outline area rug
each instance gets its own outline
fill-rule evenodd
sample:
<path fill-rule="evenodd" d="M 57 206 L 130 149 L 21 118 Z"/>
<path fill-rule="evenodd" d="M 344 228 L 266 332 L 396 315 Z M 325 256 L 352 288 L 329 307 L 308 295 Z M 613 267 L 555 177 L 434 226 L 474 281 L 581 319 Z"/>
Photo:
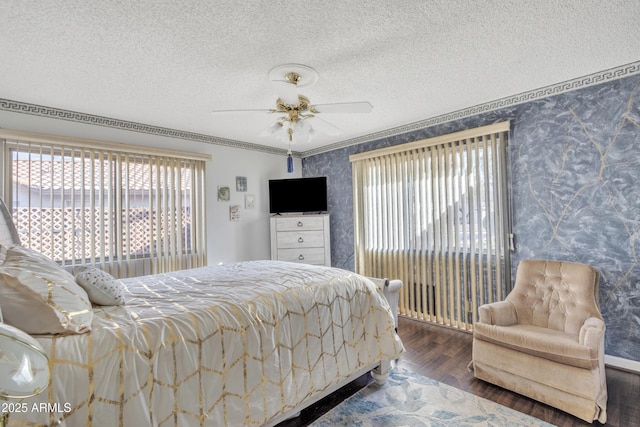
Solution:
<path fill-rule="evenodd" d="M 388 380 L 382 387 L 373 383 L 359 391 L 313 423 L 313 427 L 355 426 L 360 427 L 376 426 L 393 427 L 406 426 L 410 427 L 427 426 L 550 426 L 553 425 L 493 402 L 401 368 L 394 368 L 391 372 Z"/>

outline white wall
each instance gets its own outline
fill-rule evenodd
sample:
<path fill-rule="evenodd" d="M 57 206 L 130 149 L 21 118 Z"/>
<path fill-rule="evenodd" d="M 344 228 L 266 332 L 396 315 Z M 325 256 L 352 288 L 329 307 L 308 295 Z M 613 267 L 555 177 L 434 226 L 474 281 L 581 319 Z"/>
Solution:
<path fill-rule="evenodd" d="M 301 176 L 301 162 L 298 158 L 294 167 L 295 174 L 286 174 L 286 157 L 267 154 L 254 151 L 236 149 L 228 147 L 216 147 L 211 167 L 207 169 L 208 205 L 208 220 L 207 224 L 209 264 L 224 262 L 270 258 L 268 180 L 272 179 Z M 217 185 L 228 185 L 231 189 L 231 202 L 217 202 Z M 241 220 L 237 222 L 229 222 L 229 207 L 233 203 L 241 206 Z M 247 177 L 247 193 L 236 192 L 235 179 L 237 175 Z M 244 194 L 253 194 L 257 197 L 255 210 L 244 209 Z"/>
<path fill-rule="evenodd" d="M 211 154 L 213 158 L 208 164 L 206 169 L 208 257 L 209 264 L 270 258 L 269 220 L 268 205 L 268 180 L 301 176 L 301 160 L 296 158 L 293 175 L 286 173 L 286 157 L 249 150 L 158 136 L 93 125 L 4 111 L 0 111 L 0 128 L 42 133 L 70 137 L 83 138 Z M 231 200 L 227 202 L 217 202 L 217 188 L 220 184 L 231 188 Z M 241 206 L 241 221 L 231 222 L 229 218 L 229 207 L 233 203 Z M 247 178 L 247 193 L 236 192 L 236 176 L 243 176 Z M 244 194 L 255 194 L 256 208 L 248 211 L 244 207 Z"/>

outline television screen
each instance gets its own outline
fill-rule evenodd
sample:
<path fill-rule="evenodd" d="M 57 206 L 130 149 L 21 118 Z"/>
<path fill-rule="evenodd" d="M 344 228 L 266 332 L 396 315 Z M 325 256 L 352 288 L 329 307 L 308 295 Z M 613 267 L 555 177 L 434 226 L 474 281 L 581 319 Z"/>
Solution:
<path fill-rule="evenodd" d="M 323 212 L 327 210 L 327 184 L 326 177 L 312 177 L 308 178 L 302 178 L 271 180 L 269 182 L 269 197 L 270 213 L 293 213 L 316 212 Z"/>

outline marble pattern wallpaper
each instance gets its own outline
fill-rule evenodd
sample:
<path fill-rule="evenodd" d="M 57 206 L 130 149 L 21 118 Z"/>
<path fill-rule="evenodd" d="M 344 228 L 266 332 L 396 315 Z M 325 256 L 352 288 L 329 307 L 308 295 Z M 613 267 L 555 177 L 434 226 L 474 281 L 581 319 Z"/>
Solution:
<path fill-rule="evenodd" d="M 542 258 L 580 262 L 592 265 L 600 272 L 600 304 L 607 326 L 605 354 L 640 362 L 640 76 L 636 75 L 604 83 L 384 139 L 344 148 L 303 159 L 303 176 L 328 176 L 330 218 L 333 266 L 353 270 L 353 214 L 350 154 L 427 138 L 507 120 L 511 120 L 511 132 L 508 152 L 511 216 L 516 248 L 511 254 L 514 270 L 521 259 Z"/>

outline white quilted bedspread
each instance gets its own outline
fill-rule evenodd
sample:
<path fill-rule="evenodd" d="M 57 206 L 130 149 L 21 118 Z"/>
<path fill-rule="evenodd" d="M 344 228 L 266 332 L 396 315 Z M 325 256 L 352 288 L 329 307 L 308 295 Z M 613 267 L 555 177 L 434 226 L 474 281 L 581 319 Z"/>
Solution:
<path fill-rule="evenodd" d="M 23 401 L 25 411 L 10 413 L 9 425 L 123 426 L 258 426 L 354 372 L 379 360 L 396 358 L 404 349 L 396 333 L 388 304 L 376 286 L 352 272 L 324 267 L 268 261 L 255 261 L 209 267 L 125 280 L 126 305 L 117 307 L 94 307 L 95 317 L 90 334 L 38 337 L 50 357 L 53 384 L 40 395 Z"/>

